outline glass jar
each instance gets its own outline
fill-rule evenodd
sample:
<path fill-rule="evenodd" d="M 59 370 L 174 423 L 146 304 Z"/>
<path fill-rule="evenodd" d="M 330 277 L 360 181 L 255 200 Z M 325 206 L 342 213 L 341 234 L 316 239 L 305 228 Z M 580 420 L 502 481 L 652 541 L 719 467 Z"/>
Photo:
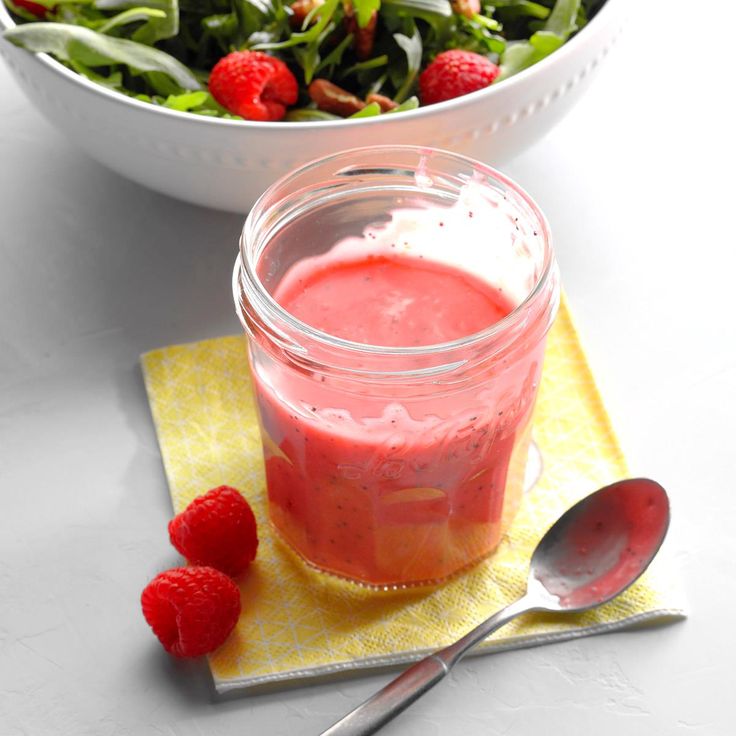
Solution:
<path fill-rule="evenodd" d="M 559 303 L 558 275 L 546 220 L 529 196 L 508 178 L 483 164 L 451 153 L 416 146 L 358 148 L 313 162 L 278 181 L 257 201 L 244 226 L 232 282 L 237 311 L 249 339 L 249 355 L 261 426 L 271 522 L 278 535 L 307 562 L 320 570 L 372 586 L 390 587 L 437 583 L 486 557 L 495 549 L 520 503 L 531 430 L 531 417 L 541 373 L 545 339 Z M 493 286 L 509 303 L 508 315 L 472 334 L 440 344 L 385 346 L 367 344 L 325 333 L 294 317 L 273 296 L 286 274 L 347 247 L 365 254 L 398 248 L 404 255 L 451 267 Z M 340 314 L 341 303 L 324 305 Z"/>

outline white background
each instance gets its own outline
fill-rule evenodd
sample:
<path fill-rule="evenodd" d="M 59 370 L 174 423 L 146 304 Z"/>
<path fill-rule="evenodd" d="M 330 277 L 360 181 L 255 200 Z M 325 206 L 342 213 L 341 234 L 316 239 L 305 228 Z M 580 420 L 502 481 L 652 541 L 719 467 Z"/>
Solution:
<path fill-rule="evenodd" d="M 139 353 L 158 346 L 237 332 L 228 283 L 242 219 L 178 203 L 119 178 L 73 149 L 22 97 L 4 66 L 0 71 L 0 734 L 219 736 L 317 734 L 389 678 L 377 676 L 213 703 L 204 664 L 171 662 L 160 650 L 139 613 L 139 592 L 152 575 L 178 560 L 165 538 L 171 508 L 138 365 Z M 668 544 L 691 601 L 689 621 L 653 631 L 624 633 L 464 661 L 449 679 L 383 731 L 407 736 L 524 734 L 675 734 L 736 734 L 734 708 L 736 505 L 736 329 L 734 325 L 736 119 L 734 115 L 736 2 L 643 1 L 587 97 L 547 138 L 505 168 L 537 199 L 552 223 L 564 283 L 602 392 L 634 472 L 657 478 L 672 492 L 675 524 Z"/>

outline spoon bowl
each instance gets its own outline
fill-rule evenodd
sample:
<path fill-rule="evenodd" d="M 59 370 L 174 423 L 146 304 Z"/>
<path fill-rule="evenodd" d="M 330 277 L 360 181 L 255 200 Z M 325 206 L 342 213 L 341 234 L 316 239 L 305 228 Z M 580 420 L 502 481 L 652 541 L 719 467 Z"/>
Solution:
<path fill-rule="evenodd" d="M 538 597 L 546 610 L 572 612 L 585 610 L 605 603 L 625 590 L 641 575 L 657 553 L 665 537 L 669 523 L 669 504 L 667 494 L 661 485 L 652 480 L 639 478 L 620 481 L 603 488 L 580 501 L 561 516 L 540 541 L 532 557 L 526 596 Z"/>
<path fill-rule="evenodd" d="M 446 676 L 454 665 L 474 646 L 517 616 L 533 611 L 580 612 L 608 602 L 636 581 L 655 557 L 666 535 L 670 516 L 668 497 L 664 488 L 653 480 L 637 478 L 616 482 L 591 494 L 566 511 L 545 534 L 532 555 L 526 591 L 523 596 L 477 626 L 456 642 L 426 657 L 407 669 L 385 687 L 324 732 L 321 736 L 367 736 L 374 733 Z"/>

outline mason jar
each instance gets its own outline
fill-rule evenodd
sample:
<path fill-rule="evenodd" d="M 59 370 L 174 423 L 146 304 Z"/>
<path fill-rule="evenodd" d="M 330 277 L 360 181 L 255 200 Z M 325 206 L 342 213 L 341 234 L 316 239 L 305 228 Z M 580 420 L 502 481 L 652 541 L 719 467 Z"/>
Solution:
<path fill-rule="evenodd" d="M 250 368 L 258 408 L 266 472 L 269 513 L 273 529 L 306 563 L 322 571 L 378 588 L 438 583 L 492 554 L 520 504 L 546 335 L 558 308 L 559 284 L 548 224 L 536 204 L 516 183 L 484 164 L 446 151 L 406 146 L 353 149 L 310 163 L 274 183 L 255 204 L 244 225 L 232 282 L 236 309 L 248 337 Z M 373 270 L 355 271 L 346 283 L 342 269 L 376 269 L 394 282 L 371 282 Z M 485 307 L 484 291 L 501 306 L 495 317 Z M 312 298 L 308 320 L 293 306 Z M 322 291 L 315 297 L 315 274 L 319 272 Z"/>

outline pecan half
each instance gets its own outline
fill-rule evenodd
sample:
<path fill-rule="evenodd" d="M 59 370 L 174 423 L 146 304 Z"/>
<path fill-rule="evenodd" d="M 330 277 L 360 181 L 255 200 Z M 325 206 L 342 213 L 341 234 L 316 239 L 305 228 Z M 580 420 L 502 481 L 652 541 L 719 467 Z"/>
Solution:
<path fill-rule="evenodd" d="M 344 117 L 348 117 L 364 108 L 366 104 L 356 96 L 325 79 L 316 79 L 309 85 L 308 92 L 310 97 L 317 105 L 320 110 Z"/>
<path fill-rule="evenodd" d="M 369 58 L 373 51 L 377 21 L 377 11 L 373 11 L 369 20 L 365 27 L 360 27 L 351 2 L 347 0 L 343 3 L 344 11 L 344 23 L 345 29 L 348 34 L 353 34 L 353 48 L 358 59 L 365 60 Z"/>
<path fill-rule="evenodd" d="M 380 106 L 382 112 L 387 112 L 398 107 L 398 104 L 391 99 L 383 95 L 375 93 L 369 93 L 366 98 L 366 103 L 370 104 L 374 102 Z"/>
<path fill-rule="evenodd" d="M 469 19 L 472 19 L 474 15 L 480 13 L 481 7 L 480 0 L 452 0 L 451 4 L 454 12 L 464 16 Z"/>
<path fill-rule="evenodd" d="M 324 4 L 325 0 L 295 0 L 290 6 L 292 13 L 288 21 L 293 28 L 300 29 L 308 15 L 316 8 Z M 317 18 L 316 13 L 312 22 L 316 22 Z"/>

